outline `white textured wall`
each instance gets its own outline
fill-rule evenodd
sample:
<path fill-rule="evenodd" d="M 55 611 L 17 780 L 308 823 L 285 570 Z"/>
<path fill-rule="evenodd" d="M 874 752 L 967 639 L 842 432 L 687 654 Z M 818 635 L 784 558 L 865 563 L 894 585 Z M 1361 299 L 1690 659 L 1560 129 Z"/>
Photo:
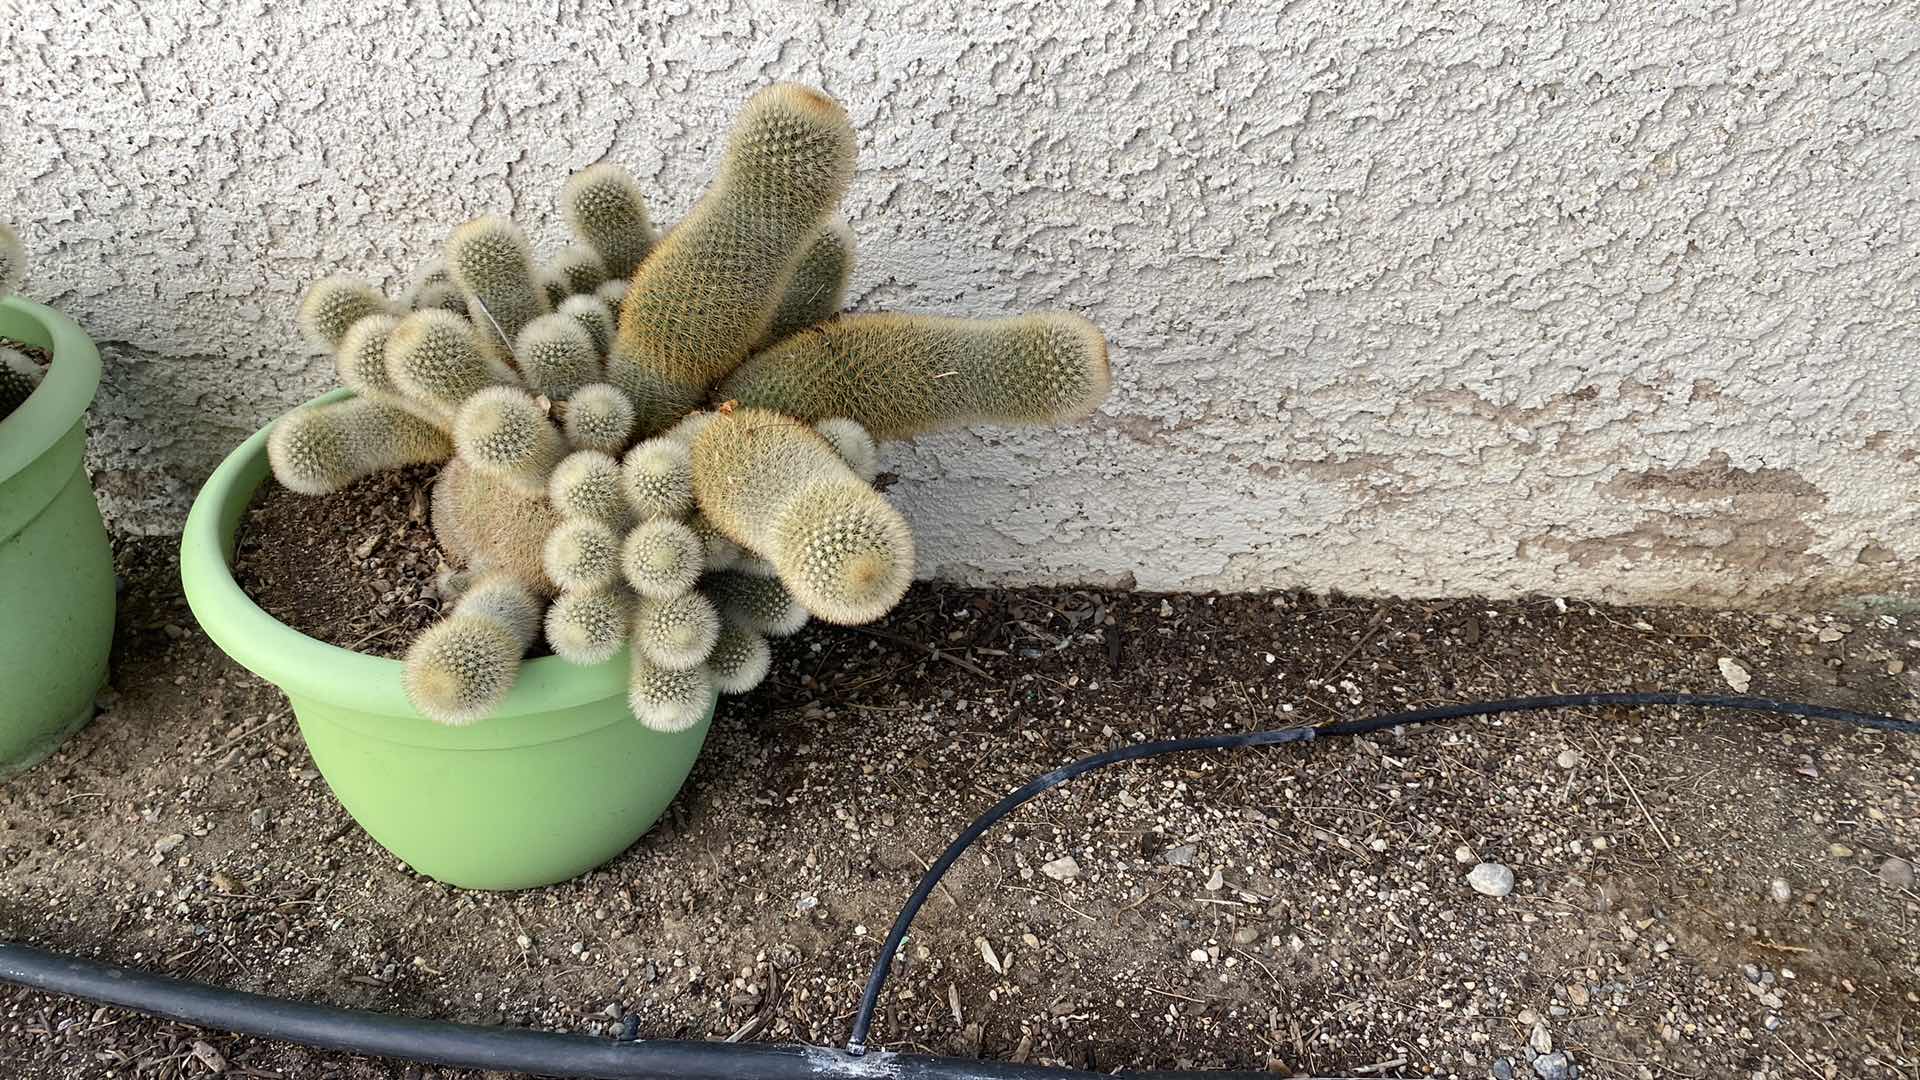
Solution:
<path fill-rule="evenodd" d="M 1549 0 L 1030 4 L 905 0 L 793 4 L 503 4 L 394 6 L 152 0 L 138 5 L 23 4 L 0 21 L 0 205 L 39 254 L 29 291 L 76 315 L 105 346 L 109 375 L 96 410 L 95 463 L 119 528 L 165 530 L 220 454 L 271 414 L 330 383 L 328 365 L 297 347 L 289 316 L 304 282 L 338 268 L 397 284 L 455 223 L 487 210 L 511 212 L 549 246 L 561 239 L 550 197 L 570 171 L 609 155 L 637 171 L 671 221 L 710 174 L 731 108 L 770 79 L 805 79 L 840 97 L 861 130 L 861 169 L 848 205 L 863 246 L 857 305 L 987 315 L 1049 305 L 1088 313 L 1111 335 L 1118 388 L 1097 421 L 1066 433 L 969 432 L 896 450 L 901 496 L 922 534 L 925 572 L 964 579 L 1127 580 L 1158 589 L 1306 584 L 1349 590 L 1751 600 L 1916 591 L 1920 297 L 1920 9 L 1910 0 Z"/>

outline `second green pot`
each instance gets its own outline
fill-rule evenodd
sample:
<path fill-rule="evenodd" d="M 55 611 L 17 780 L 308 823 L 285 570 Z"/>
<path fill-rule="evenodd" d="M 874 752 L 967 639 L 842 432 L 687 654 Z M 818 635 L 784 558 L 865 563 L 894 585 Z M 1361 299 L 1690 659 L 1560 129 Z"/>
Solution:
<path fill-rule="evenodd" d="M 496 714 L 469 727 L 451 728 L 430 722 L 410 708 L 401 686 L 402 663 L 355 653 L 307 637 L 259 609 L 233 579 L 229 566 L 245 508 L 268 474 L 264 428 L 231 453 L 198 494 L 182 536 L 181 569 L 186 596 L 200 626 L 233 659 L 285 691 L 319 771 L 347 811 L 380 844 L 420 873 L 460 887 L 497 890 L 535 887 L 575 877 L 615 857 L 649 829 L 683 785 L 703 744 L 712 714 L 687 731 L 669 734 L 647 729 L 626 705 L 627 661 L 624 656 L 592 668 L 577 667 L 552 657 L 529 661 Z M 338 390 L 318 400 L 338 400 L 349 395 Z"/>

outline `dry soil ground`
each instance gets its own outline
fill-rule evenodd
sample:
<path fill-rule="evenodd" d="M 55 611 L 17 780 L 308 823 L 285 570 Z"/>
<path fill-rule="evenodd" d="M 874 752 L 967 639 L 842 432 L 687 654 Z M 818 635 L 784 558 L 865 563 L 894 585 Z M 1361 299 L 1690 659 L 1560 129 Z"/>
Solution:
<path fill-rule="evenodd" d="M 1571 603 L 1406 602 L 1288 594 L 1215 598 L 919 587 L 885 624 L 866 631 L 813 627 L 780 647 L 773 684 L 723 706 L 700 766 L 664 824 L 611 865 L 571 884 L 510 895 L 464 893 L 416 876 L 364 836 L 329 797 L 277 692 L 231 664 L 193 627 L 165 545 L 145 542 L 121 552 L 128 584 L 113 682 L 99 719 L 50 760 L 0 788 L 0 935 L 250 991 L 419 1015 L 609 1034 L 631 1013 L 644 1036 L 841 1042 L 876 942 L 929 860 L 968 819 L 1022 781 L 1061 762 L 1130 740 L 1325 721 L 1424 704 L 1573 689 L 1726 689 L 1722 657 L 1750 672 L 1753 692 L 1898 713 L 1914 710 L 1920 619 L 1639 610 Z M 1036 800 L 966 857 L 920 918 L 875 1030 L 887 1047 L 1112 1069 L 1158 1065 L 1386 1076 L 1762 1077 L 1920 1077 L 1920 896 L 1903 870 L 1920 850 L 1920 740 L 1781 718 L 1652 709 L 1532 715 L 1435 725 L 1368 738 L 1123 765 Z M 0 1072 L 12 1077 L 447 1077 L 471 1074 L 316 1052 L 167 1023 L 52 995 L 0 989 Z M 1470 889 L 1466 871 L 1481 859 L 1510 867 L 1518 884 L 1500 899 Z"/>

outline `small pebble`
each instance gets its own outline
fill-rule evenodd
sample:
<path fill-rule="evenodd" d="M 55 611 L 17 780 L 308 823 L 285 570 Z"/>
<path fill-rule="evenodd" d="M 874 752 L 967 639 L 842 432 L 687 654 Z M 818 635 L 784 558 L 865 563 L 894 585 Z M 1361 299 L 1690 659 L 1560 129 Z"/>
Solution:
<path fill-rule="evenodd" d="M 1569 1055 L 1563 1051 L 1550 1052 L 1535 1058 L 1532 1063 L 1533 1070 L 1541 1080 L 1571 1080 L 1576 1075 L 1573 1063 Z"/>
<path fill-rule="evenodd" d="M 1915 886 L 1916 876 L 1913 864 L 1904 858 L 1890 857 L 1881 866 L 1878 873 L 1881 880 L 1886 884 L 1894 888 L 1912 890 Z"/>
<path fill-rule="evenodd" d="M 1491 1065 L 1490 1074 L 1493 1080 L 1512 1080 L 1515 1074 L 1512 1060 L 1505 1056 L 1494 1059 Z"/>
<path fill-rule="evenodd" d="M 1465 845 L 1459 845 L 1454 852 L 1454 857 L 1458 863 L 1464 865 L 1471 864 L 1477 861 L 1477 856 L 1471 848 Z"/>
<path fill-rule="evenodd" d="M 1080 866 L 1072 856 L 1065 856 L 1045 863 L 1041 868 L 1042 872 L 1056 881 L 1070 881 L 1079 877 L 1082 872 Z"/>
<path fill-rule="evenodd" d="M 1484 862 L 1475 866 L 1466 876 L 1467 883 L 1477 892 L 1490 897 L 1504 897 L 1512 892 L 1515 880 L 1513 872 L 1503 864 Z"/>
<path fill-rule="evenodd" d="M 1557 765 L 1562 769 L 1571 769 L 1578 765 L 1581 760 L 1580 751 L 1569 748 L 1561 752 L 1556 759 Z"/>
<path fill-rule="evenodd" d="M 1529 1047 L 1537 1054 L 1546 1054 L 1551 1052 L 1553 1048 L 1553 1042 L 1551 1034 L 1545 1024 L 1535 1024 L 1532 1030 L 1529 1041 Z"/>
<path fill-rule="evenodd" d="M 1181 844 L 1166 850 L 1160 855 L 1160 860 L 1167 865 L 1174 866 L 1190 866 L 1196 854 L 1196 846 L 1192 844 Z"/>
<path fill-rule="evenodd" d="M 1718 661 L 1718 667 L 1723 678 L 1736 693 L 1745 693 L 1751 685 L 1751 675 L 1745 667 L 1731 657 L 1721 657 Z"/>
<path fill-rule="evenodd" d="M 1790 901 L 1792 897 L 1792 891 L 1788 882 L 1783 878 L 1776 877 L 1770 882 L 1769 889 L 1770 898 L 1776 903 L 1784 904 Z"/>

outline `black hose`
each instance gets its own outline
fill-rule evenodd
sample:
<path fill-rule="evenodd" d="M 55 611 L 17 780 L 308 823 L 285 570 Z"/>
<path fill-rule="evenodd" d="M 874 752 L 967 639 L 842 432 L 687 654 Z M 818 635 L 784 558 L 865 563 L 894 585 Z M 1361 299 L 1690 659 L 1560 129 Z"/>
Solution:
<path fill-rule="evenodd" d="M 472 1068 L 611 1080 L 861 1080 L 1063 1080 L 1088 1077 L 1087 1073 L 1031 1065 L 865 1051 L 866 1037 L 891 964 L 915 915 L 947 869 L 974 840 L 1018 806 L 1052 787 L 1107 764 L 1185 751 L 1262 746 L 1365 733 L 1421 722 L 1551 708 L 1612 705 L 1716 707 L 1836 720 L 1893 732 L 1920 734 L 1920 723 L 1826 707 L 1746 697 L 1668 693 L 1602 693 L 1532 697 L 1416 710 L 1337 724 L 1145 743 L 1090 756 L 1040 777 L 1002 800 L 962 832 L 923 878 L 893 926 L 868 981 L 846 1051 L 822 1047 L 670 1040 L 620 1041 L 498 1027 L 482 1027 L 298 1002 L 194 983 L 54 954 L 18 944 L 0 944 L 0 981 L 98 1001 L 203 1027 L 346 1052 Z M 1149 1072 L 1125 1074 L 1140 1080 L 1254 1080 L 1265 1073 Z"/>
<path fill-rule="evenodd" d="M 1086 1080 L 1088 1073 L 1040 1066 L 945 1057 L 876 1053 L 861 1057 L 827 1047 L 672 1040 L 623 1042 L 578 1035 L 460 1024 L 298 1002 L 204 985 L 57 955 L 22 945 L 0 944 L 0 980 L 107 1003 L 198 1026 L 350 1053 L 478 1069 L 607 1080 L 863 1080 Z M 1150 1072 L 1126 1074 L 1138 1080 L 1271 1080 L 1271 1073 Z"/>
<path fill-rule="evenodd" d="M 1187 751 L 1267 746 L 1328 737 L 1358 735 L 1416 723 L 1546 709 L 1595 706 L 1665 706 L 1714 707 L 1835 720 L 1896 732 L 1920 734 L 1920 723 L 1822 706 L 1740 696 L 1652 692 L 1545 695 L 1417 709 L 1324 726 L 1257 731 L 1233 735 L 1155 741 L 1119 748 L 1084 758 L 1039 777 L 1001 800 L 962 831 L 924 875 L 897 918 L 870 973 L 846 1048 L 851 1055 L 864 1054 L 870 1025 L 893 960 L 915 915 L 930 897 L 938 882 L 965 850 L 987 830 L 1025 802 L 1076 777 L 1111 764 Z"/>

